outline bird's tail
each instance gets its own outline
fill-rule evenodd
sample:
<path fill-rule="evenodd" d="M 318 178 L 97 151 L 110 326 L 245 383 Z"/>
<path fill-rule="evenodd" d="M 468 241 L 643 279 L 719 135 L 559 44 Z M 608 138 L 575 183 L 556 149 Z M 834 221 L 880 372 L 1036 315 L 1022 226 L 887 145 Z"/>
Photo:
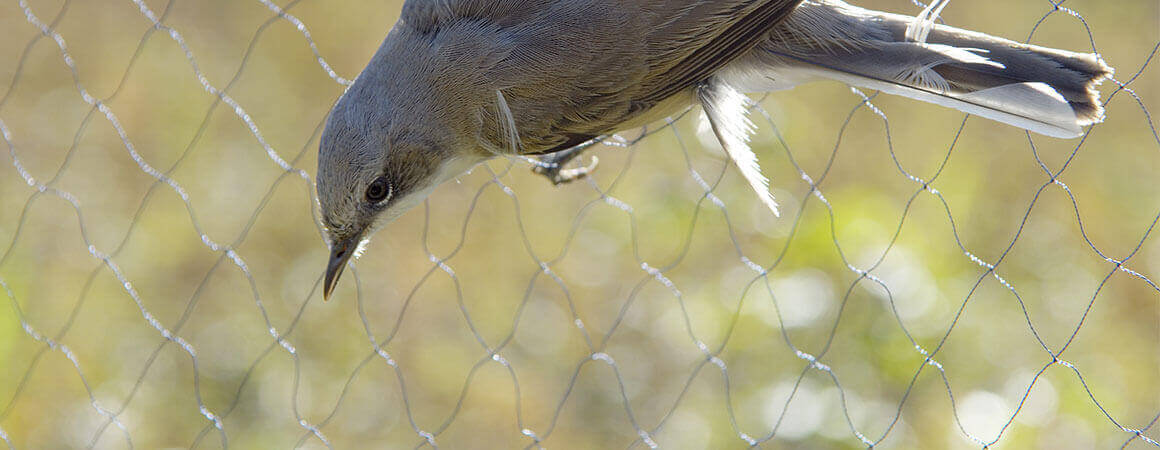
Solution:
<path fill-rule="evenodd" d="M 860 9 L 835 0 L 807 0 L 773 32 L 771 38 L 721 74 L 724 80 L 740 90 L 751 92 L 781 89 L 820 77 L 946 106 L 1049 136 L 1072 138 L 1083 134 L 1082 127 L 1103 121 L 1104 112 L 1096 87 L 1114 71 L 1097 55 L 1059 50 L 1022 43 L 934 23 L 935 5 L 919 18 Z"/>

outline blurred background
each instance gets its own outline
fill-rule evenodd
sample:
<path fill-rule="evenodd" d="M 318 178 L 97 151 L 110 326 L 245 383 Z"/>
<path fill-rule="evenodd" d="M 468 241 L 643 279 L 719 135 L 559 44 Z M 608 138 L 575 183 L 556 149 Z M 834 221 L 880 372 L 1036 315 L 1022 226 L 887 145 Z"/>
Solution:
<path fill-rule="evenodd" d="M 317 289 L 327 254 L 316 223 L 313 178 L 320 127 L 331 104 L 363 67 L 397 17 L 402 1 L 272 0 L 6 0 L 0 3 L 0 125 L 4 158 L 0 175 L 0 439 L 13 448 L 332 447 L 561 448 L 744 448 L 982 448 L 1151 448 L 1160 437 L 1160 250 L 1153 228 L 1160 213 L 1160 143 L 1149 111 L 1160 111 L 1160 77 L 1153 59 L 1160 37 L 1160 4 L 1152 0 L 1065 0 L 1062 11 L 1046 0 L 952 2 L 943 17 L 949 24 L 1059 48 L 1101 52 L 1130 90 L 1105 82 L 1109 119 L 1081 140 L 1055 140 L 916 102 L 866 93 L 885 119 L 846 86 L 824 82 L 764 97 L 755 147 L 783 210 L 779 219 L 763 208 L 692 112 L 671 125 L 629 131 L 590 152 L 601 159 L 593 179 L 555 188 L 521 161 L 496 160 L 438 189 L 427 202 L 379 234 L 328 303 Z M 857 5 L 915 15 L 922 8 L 908 0 L 861 0 Z"/>

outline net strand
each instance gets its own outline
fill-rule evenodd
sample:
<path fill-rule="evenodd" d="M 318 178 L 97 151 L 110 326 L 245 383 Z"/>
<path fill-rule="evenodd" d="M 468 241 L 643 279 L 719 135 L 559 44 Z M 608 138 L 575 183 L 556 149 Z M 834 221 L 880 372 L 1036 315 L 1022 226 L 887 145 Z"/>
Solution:
<path fill-rule="evenodd" d="M 322 120 L 297 154 L 287 161 L 264 138 L 256 122 L 229 93 L 241 77 L 263 32 L 276 21 L 285 21 L 302 35 L 318 66 L 339 86 L 349 86 L 352 81 L 339 75 L 324 58 L 305 24 L 289 12 L 300 0 L 280 6 L 268 0 L 257 1 L 274 14 L 257 28 L 231 80 L 219 89 L 207 79 L 181 33 L 164 23 L 176 0 L 170 0 L 159 15 L 141 0 L 130 0 L 149 23 L 113 92 L 99 99 L 86 90 L 63 36 L 56 30 L 72 3 L 66 0 L 50 22 L 42 22 L 25 0 L 18 1 L 27 21 L 39 31 L 23 49 L 7 92 L 0 99 L 0 113 L 18 86 L 29 54 L 42 37 L 54 42 L 82 101 L 90 105 L 59 168 L 45 183 L 31 174 L 19 159 L 17 141 L 2 119 L 0 126 L 14 168 L 32 190 L 23 207 L 13 236 L 0 260 L 3 268 L 21 238 L 29 212 L 42 196 L 56 197 L 72 205 L 87 252 L 97 261 L 62 327 L 51 337 L 41 334 L 25 317 L 18 300 L 4 279 L 0 279 L 24 334 L 41 344 L 0 414 L 0 423 L 9 416 L 45 353 L 58 352 L 70 362 L 88 396 L 90 406 L 104 421 L 89 438 L 88 448 L 97 446 L 110 424 L 120 430 L 128 447 L 135 446 L 129 429 L 118 419 L 130 406 L 162 351 L 172 342 L 190 358 L 192 389 L 200 416 L 207 422 L 190 446 L 196 447 L 215 430 L 223 447 L 229 447 L 224 421 L 235 411 L 258 366 L 277 348 L 293 361 L 291 411 L 301 432 L 296 448 L 313 438 L 329 448 L 333 444 L 323 431 L 336 418 L 362 369 L 380 360 L 396 380 L 401 406 L 420 447 L 437 447 L 439 437 L 458 420 L 478 371 L 493 362 L 507 373 L 515 400 L 514 418 L 519 433 L 529 439 L 528 448 L 537 448 L 556 431 L 562 414 L 590 363 L 609 368 L 594 375 L 614 381 L 623 413 L 636 438 L 629 446 L 659 447 L 662 431 L 710 364 L 718 369 L 725 409 L 737 440 L 757 447 L 776 438 L 807 377 L 816 371 L 835 387 L 847 427 L 854 438 L 868 447 L 880 446 L 898 426 L 909 398 L 927 367 L 934 367 L 949 398 L 955 425 L 966 438 L 985 448 L 995 445 L 1014 422 L 1042 376 L 1053 366 L 1065 367 L 1082 385 L 1090 401 L 1115 428 L 1129 435 L 1122 447 L 1138 441 L 1160 447 L 1160 443 L 1145 434 L 1160 420 L 1160 412 L 1140 428 L 1125 426 L 1101 403 L 1079 367 L 1061 357 L 1078 336 L 1107 283 L 1120 272 L 1160 293 L 1155 281 L 1128 265 L 1148 240 L 1160 219 L 1158 212 L 1132 250 L 1123 258 L 1110 257 L 1090 239 L 1077 196 L 1061 178 L 1088 141 L 1086 134 L 1063 163 L 1054 170 L 1041 159 L 1034 139 L 1028 134 L 1030 153 L 1047 178 L 1029 201 L 1018 228 L 1000 255 L 991 262 L 979 257 L 965 246 L 949 202 L 935 186 L 950 159 L 969 120 L 964 116 L 940 164 L 926 179 L 909 172 L 898 158 L 887 114 L 873 103 L 877 95 L 851 89 L 859 99 L 842 124 L 826 165 L 815 178 L 799 165 L 771 115 L 759 106 L 752 109 L 766 119 L 788 161 L 799 174 L 807 194 L 802 198 L 785 241 L 774 260 L 764 266 L 747 256 L 724 200 L 716 192 L 731 172 L 723 159 L 708 180 L 695 168 L 686 139 L 676 126 L 685 113 L 654 129 L 642 128 L 636 138 L 603 137 L 602 146 L 627 152 L 627 162 L 606 187 L 591 178 L 586 179 L 595 196 L 579 210 L 557 255 L 544 257 L 535 250 L 516 191 L 503 181 L 519 165 L 511 158 L 497 171 L 493 164 L 481 167 L 491 176 L 476 192 L 464 216 L 456 246 L 441 257 L 431 250 L 431 205 L 426 203 L 421 243 L 431 265 L 407 295 L 389 331 L 379 338 L 364 306 L 367 298 L 358 270 L 350 266 L 359 314 L 370 350 L 350 372 L 327 415 L 312 423 L 300 409 L 302 373 L 301 355 L 289 339 L 317 291 L 320 277 L 299 305 L 295 316 L 279 330 L 263 303 L 256 278 L 238 250 L 283 182 L 294 177 L 313 193 L 313 178 L 298 166 L 322 130 Z M 1049 357 L 1024 390 L 1018 406 L 995 436 L 986 439 L 970 432 L 961 420 L 952 380 L 945 367 L 936 359 L 980 288 L 989 279 L 1007 289 L 1019 305 L 1029 332 Z M 1066 194 L 1085 245 L 1109 266 L 1064 344 L 1055 352 L 1042 336 L 1019 290 L 999 270 L 1021 237 L 1043 194 L 1053 191 Z M 915 202 L 926 193 L 937 199 L 945 213 L 955 243 L 966 259 L 981 270 L 939 340 L 927 350 L 908 328 L 887 282 L 876 273 L 899 241 Z M 197 131 L 176 161 L 164 171 L 154 167 L 139 153 L 109 104 L 118 96 L 148 41 L 159 31 L 179 46 L 202 89 L 214 97 Z M 840 242 L 837 213 L 822 189 L 836 162 L 848 128 L 857 115 L 868 112 L 882 121 L 886 150 L 900 176 L 918 186 L 907 199 L 888 243 L 865 269 L 853 264 Z M 848 302 L 865 282 L 884 291 L 889 313 L 918 356 L 916 370 L 898 400 L 894 416 L 879 434 L 859 429 L 838 372 L 826 358 L 839 335 Z M 192 155 L 219 105 L 227 106 L 279 170 L 239 235 L 228 244 L 220 244 L 204 232 L 187 191 L 171 176 Z M 391 345 L 404 327 L 409 308 L 422 287 L 444 277 L 455 288 L 455 305 L 481 353 L 465 376 L 455 403 L 441 421 L 422 425 L 416 419 L 405 379 L 405 365 L 391 356 Z M 158 191 L 164 187 L 178 196 L 202 245 L 218 256 L 216 262 L 206 271 L 179 318 L 168 327 L 155 317 L 116 261 Z M 273 340 L 251 362 L 227 406 L 213 410 L 203 401 L 198 356 L 193 346 L 179 335 L 210 283 L 224 266 L 232 265 L 246 278 L 255 306 Z M 527 286 L 510 322 L 510 330 L 493 344 L 482 335 L 466 301 L 463 284 L 453 265 L 468 241 L 469 227 L 483 196 L 494 189 L 508 197 L 530 267 Z M 99 275 L 107 272 L 123 288 L 146 323 L 162 337 L 144 363 L 131 390 L 115 409 L 102 406 L 90 386 L 79 358 L 63 343 Z M 654 284 L 669 293 L 679 309 L 690 348 L 698 355 L 675 398 L 650 427 L 634 408 L 623 370 L 608 348 L 643 291 Z M 98 113 L 113 129 L 139 170 L 154 179 L 116 247 L 106 254 L 91 243 L 80 203 L 72 194 L 55 187 L 68 168 L 85 132 Z M 834 250 L 853 277 L 842 297 L 824 343 L 811 352 L 794 345 L 770 277 L 781 265 L 803 224 L 807 208 L 815 202 L 825 209 Z M 740 425 L 725 351 L 752 289 L 762 293 L 773 306 L 786 350 L 803 363 L 774 423 L 764 432 L 752 434 Z M 671 131 L 687 163 L 688 176 L 702 189 L 671 259 L 661 262 L 642 257 L 638 212 L 631 204 L 615 195 L 634 163 L 637 142 L 661 131 Z M 576 363 L 544 427 L 534 430 L 521 405 L 524 399 L 516 367 L 502 354 L 514 340 L 536 288 L 542 284 L 558 287 L 571 320 L 588 351 Z M 626 217 L 634 260 L 642 271 L 606 331 L 594 337 L 582 316 L 564 275 L 556 270 L 568 257 L 587 218 L 598 208 L 607 208 Z M 720 213 L 741 267 L 755 273 L 732 308 L 725 336 L 713 345 L 700 338 L 679 281 L 668 275 L 685 261 L 709 204 Z M 1122 92 L 1138 104 L 1159 149 L 1160 135 L 1142 98 L 1130 88 L 1150 65 L 1160 46 L 1159 41 L 1129 80 L 1118 81 L 1105 106 Z M 1080 13 L 1049 0 L 1051 7 L 1031 28 L 1028 43 L 1046 20 L 1060 12 L 1076 19 L 1086 31 L 1093 52 L 1099 53 L 1090 26 Z M 0 440 L 15 449 L 9 435 L 0 427 Z"/>

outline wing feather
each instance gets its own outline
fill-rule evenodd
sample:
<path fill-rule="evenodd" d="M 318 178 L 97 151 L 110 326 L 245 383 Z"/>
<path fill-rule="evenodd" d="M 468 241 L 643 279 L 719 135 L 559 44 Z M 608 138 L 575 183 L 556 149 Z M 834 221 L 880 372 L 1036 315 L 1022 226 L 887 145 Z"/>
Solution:
<path fill-rule="evenodd" d="M 621 113 L 600 115 L 598 120 L 572 121 L 564 119 L 553 122 L 559 143 L 548 148 L 532 150 L 536 153 L 550 153 L 560 151 L 622 128 L 624 123 L 658 115 L 654 107 L 682 92 L 686 92 L 709 79 L 716 72 L 744 55 L 769 37 L 770 32 L 800 4 L 802 0 L 640 0 L 634 1 L 611 0 L 608 2 L 634 12 L 636 18 L 648 17 L 652 20 L 640 25 L 652 28 L 641 43 L 631 43 L 636 49 L 643 48 L 648 51 L 641 63 L 643 75 L 635 85 L 613 93 L 623 105 L 619 108 L 607 108 Z M 601 80 L 599 73 L 576 77 L 582 83 L 586 80 Z M 608 96 L 590 99 L 593 104 L 607 102 Z M 584 91 L 600 91 L 604 86 L 591 86 Z M 659 114 L 669 114 L 673 112 L 660 110 Z M 606 67 L 594 70 L 606 71 Z"/>
<path fill-rule="evenodd" d="M 494 36 L 484 47 L 464 45 L 465 60 L 476 54 L 501 55 L 481 66 L 488 101 L 495 101 L 494 90 L 502 91 L 520 133 L 522 154 L 538 154 L 556 152 L 640 122 L 670 114 L 686 104 L 677 98 L 693 100 L 693 89 L 767 39 L 775 26 L 792 13 L 803 0 L 407 0 L 402 22 L 436 40 L 447 29 Z M 490 102 L 485 107 L 482 141 L 500 144 L 502 126 Z"/>
<path fill-rule="evenodd" d="M 656 61 L 653 65 L 662 70 L 645 82 L 645 88 L 636 101 L 641 103 L 654 104 L 706 80 L 718 70 L 740 57 L 768 38 L 770 31 L 783 20 L 797 7 L 801 0 L 767 0 L 758 2 L 739 0 L 710 0 L 690 3 L 686 0 L 662 2 L 667 4 L 680 3 L 691 5 L 678 18 L 649 36 L 651 42 L 677 42 L 682 46 L 669 52 L 657 52 L 667 60 Z"/>

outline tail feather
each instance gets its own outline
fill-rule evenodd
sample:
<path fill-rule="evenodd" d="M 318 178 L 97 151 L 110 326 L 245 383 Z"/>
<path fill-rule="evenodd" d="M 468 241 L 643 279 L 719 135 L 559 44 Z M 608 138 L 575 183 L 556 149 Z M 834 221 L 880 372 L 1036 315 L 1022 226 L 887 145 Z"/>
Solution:
<path fill-rule="evenodd" d="M 1003 64 L 1003 70 L 984 66 L 961 64 L 948 64 L 935 68 L 942 76 L 954 82 L 956 88 L 965 91 L 975 91 L 1013 83 L 1041 82 L 1046 84 L 1068 101 L 1081 125 L 1089 125 L 1103 121 L 1104 112 L 1097 87 L 1105 80 L 1112 76 L 1114 71 L 1096 54 L 1074 52 L 1015 42 L 978 33 L 939 25 L 930 36 L 928 42 L 958 47 L 974 47 L 988 52 L 988 58 Z"/>
<path fill-rule="evenodd" d="M 833 0 L 806 0 L 773 34 L 748 57 L 732 65 L 722 76 L 731 84 L 752 92 L 785 88 L 811 79 L 824 78 L 942 105 L 1051 136 L 1068 138 L 1082 135 L 1082 127 L 1103 121 L 1104 113 L 1097 86 L 1112 75 L 1112 70 L 1099 56 L 1024 44 L 975 32 L 939 25 L 926 25 L 917 33 L 914 24 L 925 19 L 866 10 Z"/>

